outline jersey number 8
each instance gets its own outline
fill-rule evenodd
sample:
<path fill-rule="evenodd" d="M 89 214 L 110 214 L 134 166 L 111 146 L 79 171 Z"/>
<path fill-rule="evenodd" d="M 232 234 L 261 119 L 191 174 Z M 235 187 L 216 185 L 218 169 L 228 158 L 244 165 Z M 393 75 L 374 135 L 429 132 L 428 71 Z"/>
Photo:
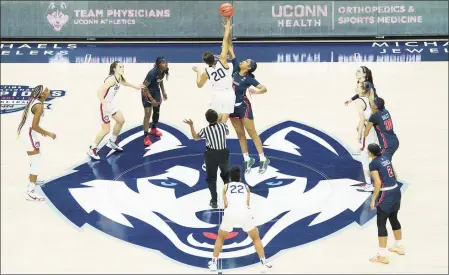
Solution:
<path fill-rule="evenodd" d="M 214 81 L 218 81 L 226 76 L 224 72 L 220 67 L 217 71 L 211 73 L 212 77 L 213 77 Z"/>
<path fill-rule="evenodd" d="M 231 194 L 238 193 L 243 194 L 243 186 L 241 185 L 237 186 L 233 185 L 231 185 Z M 236 190 L 237 188 L 237 192 Z"/>

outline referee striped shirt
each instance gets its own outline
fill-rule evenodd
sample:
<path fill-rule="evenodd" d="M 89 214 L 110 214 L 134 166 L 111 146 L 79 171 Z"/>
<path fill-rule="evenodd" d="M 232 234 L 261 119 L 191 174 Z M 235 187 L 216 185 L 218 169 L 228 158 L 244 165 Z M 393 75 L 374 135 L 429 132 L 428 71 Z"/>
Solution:
<path fill-rule="evenodd" d="M 206 139 L 206 147 L 217 150 L 222 150 L 227 148 L 226 143 L 226 135 L 230 134 L 229 133 L 229 130 L 227 125 L 221 122 L 216 123 L 208 125 L 207 127 L 201 129 L 198 133 L 199 136 Z"/>

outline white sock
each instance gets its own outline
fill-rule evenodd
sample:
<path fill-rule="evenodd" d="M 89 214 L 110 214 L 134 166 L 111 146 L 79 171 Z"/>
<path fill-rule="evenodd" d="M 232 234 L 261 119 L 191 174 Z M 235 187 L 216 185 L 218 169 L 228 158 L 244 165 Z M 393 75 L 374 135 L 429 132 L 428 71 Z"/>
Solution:
<path fill-rule="evenodd" d="M 244 153 L 243 155 L 244 161 L 249 161 L 250 160 L 249 153 Z"/>
<path fill-rule="evenodd" d="M 212 257 L 212 261 L 213 263 L 217 263 L 218 258 L 216 257 Z"/>
<path fill-rule="evenodd" d="M 33 192 L 36 186 L 36 184 L 32 182 L 29 182 L 28 185 L 27 191 L 29 192 Z"/>
<path fill-rule="evenodd" d="M 400 240 L 396 240 L 395 245 L 398 247 L 402 247 L 402 241 Z"/>
<path fill-rule="evenodd" d="M 96 149 L 97 148 L 97 144 L 92 143 L 94 144 L 91 145 L 91 149 Z"/>
<path fill-rule="evenodd" d="M 260 258 L 260 261 L 264 264 L 266 262 L 266 258 Z"/>
<path fill-rule="evenodd" d="M 265 158 L 264 153 L 260 154 L 259 155 L 260 161 L 265 161 L 266 160 L 266 156 Z"/>
<path fill-rule="evenodd" d="M 388 252 L 386 251 L 388 251 L 387 248 L 383 248 L 379 247 L 379 255 L 385 257 L 386 257 Z"/>
<path fill-rule="evenodd" d="M 113 135 L 111 135 L 110 139 L 113 143 L 117 140 L 117 136 Z"/>

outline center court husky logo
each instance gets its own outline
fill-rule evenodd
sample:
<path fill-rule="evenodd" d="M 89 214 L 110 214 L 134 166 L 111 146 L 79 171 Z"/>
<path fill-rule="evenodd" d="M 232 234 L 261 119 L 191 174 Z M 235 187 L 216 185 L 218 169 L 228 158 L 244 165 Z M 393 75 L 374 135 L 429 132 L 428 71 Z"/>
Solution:
<path fill-rule="evenodd" d="M 204 142 L 195 142 L 181 132 L 167 125 L 161 124 L 162 138 L 155 138 L 149 150 L 145 149 L 142 143 L 142 131 L 140 126 L 123 133 L 119 145 L 124 148 L 124 153 L 117 153 L 106 147 L 100 149 L 101 161 L 85 163 L 75 168 L 66 175 L 49 182 L 43 187 L 43 191 L 55 207 L 79 228 L 87 224 L 105 233 L 130 243 L 156 250 L 179 262 L 198 267 L 207 268 L 207 263 L 211 256 L 221 217 L 221 212 L 209 208 L 210 195 L 201 166 L 203 162 Z M 267 256 L 271 257 L 282 250 L 303 245 L 334 233 L 354 223 L 363 225 L 376 214 L 368 209 L 370 193 L 360 192 L 355 188 L 364 182 L 363 168 L 340 143 L 320 131 L 299 123 L 287 121 L 265 130 L 260 136 L 264 144 L 266 154 L 272 160 L 265 174 L 260 175 L 256 168 L 243 178 L 250 187 L 252 195 L 251 206 Z M 250 239 L 240 228 L 236 228 L 226 240 L 221 256 L 224 269 L 247 266 L 259 262 Z M 239 164 L 243 161 L 238 140 L 232 139 L 227 142 L 231 152 L 231 164 Z M 255 148 L 250 147 L 250 153 L 256 153 Z"/>

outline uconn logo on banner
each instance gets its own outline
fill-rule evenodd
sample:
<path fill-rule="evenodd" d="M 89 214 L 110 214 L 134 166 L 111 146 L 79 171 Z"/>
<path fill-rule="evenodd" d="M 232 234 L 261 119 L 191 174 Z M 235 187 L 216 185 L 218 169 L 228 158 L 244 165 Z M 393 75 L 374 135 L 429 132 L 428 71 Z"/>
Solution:
<path fill-rule="evenodd" d="M 30 99 L 32 92 L 33 87 L 22 85 L 1 85 L 0 91 L 1 105 L 1 114 L 4 114 L 16 112 L 24 110 L 25 107 Z M 50 90 L 50 96 L 45 100 L 44 105 L 45 109 L 50 109 L 51 104 L 49 102 L 55 98 L 65 96 L 66 92 L 62 90 Z"/>

